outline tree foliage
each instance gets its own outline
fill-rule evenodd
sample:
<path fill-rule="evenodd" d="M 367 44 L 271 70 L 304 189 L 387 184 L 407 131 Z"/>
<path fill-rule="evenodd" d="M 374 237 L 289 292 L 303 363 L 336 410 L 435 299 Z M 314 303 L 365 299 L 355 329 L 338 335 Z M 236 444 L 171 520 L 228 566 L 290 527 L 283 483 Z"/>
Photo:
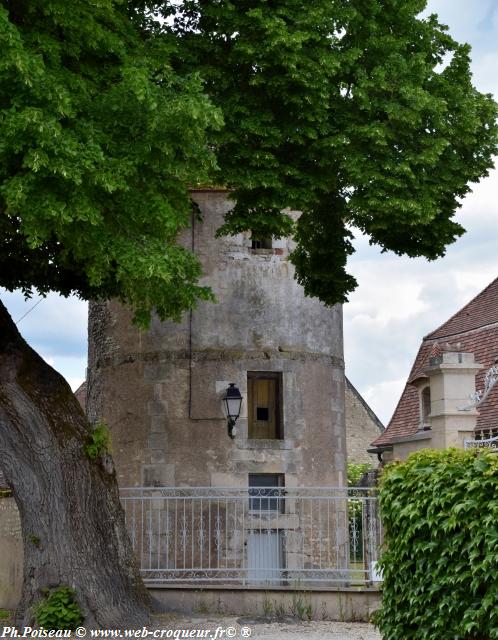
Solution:
<path fill-rule="evenodd" d="M 349 487 L 358 487 L 361 480 L 365 473 L 374 469 L 370 463 L 362 463 L 348 462 L 347 467 L 347 482 Z"/>
<path fill-rule="evenodd" d="M 376 615 L 376 622 L 384 640 L 440 640 L 444 638 L 474 640 L 498 638 L 498 571 L 496 561 L 498 550 L 498 532 L 496 526 L 498 511 L 496 496 L 498 488 L 498 457 L 494 454 L 479 454 L 455 450 L 439 451 L 425 450 L 409 457 L 406 462 L 388 467 L 382 480 L 380 499 L 386 549 L 379 563 L 383 573 L 383 600 L 381 609 Z"/>
<path fill-rule="evenodd" d="M 452 218 L 469 186 L 487 173 L 496 144 L 496 103 L 472 87 L 468 46 L 456 43 L 434 17 L 420 18 L 426 0 L 317 0 L 311 4 L 298 0 L 162 0 L 93 0 L 87 3 L 64 0 L 0 0 L 0 239 L 0 286 L 75 294 L 88 298 L 116 297 L 134 306 L 138 319 L 145 324 L 154 306 L 161 317 L 176 317 L 199 298 L 209 298 L 210 292 L 197 284 L 201 272 L 196 258 L 176 244 L 177 233 L 189 223 L 188 186 L 208 181 L 233 189 L 236 204 L 220 234 L 252 230 L 261 235 L 293 235 L 298 244 L 291 258 L 306 292 L 330 304 L 343 301 L 356 284 L 344 267 L 352 250 L 350 226 L 355 225 L 383 249 L 434 260 L 464 231 Z M 286 208 L 303 212 L 296 226 L 285 213 Z"/>
<path fill-rule="evenodd" d="M 171 46 L 166 39 L 145 31 L 143 21 L 131 18 L 126 3 L 110 0 L 71 3 L 66 0 L 14 0 L 0 2 L 0 240 L 0 285 L 9 289 L 20 288 L 27 292 L 34 286 L 41 294 L 54 289 L 65 295 L 74 292 L 85 298 L 116 297 L 133 305 L 140 321 L 147 322 L 152 306 L 163 316 L 177 317 L 182 310 L 211 294 L 196 283 L 201 273 L 197 259 L 176 243 L 178 231 L 189 224 L 190 208 L 188 184 L 207 179 L 215 163 L 206 138 L 209 128 L 219 126 L 222 118 L 205 95 L 197 72 L 176 73 L 169 62 Z"/>
<path fill-rule="evenodd" d="M 318 0 L 311 3 L 300 0 L 184 0 L 171 31 L 182 38 L 181 61 L 185 69 L 198 68 L 211 98 L 223 111 L 226 126 L 215 137 L 221 175 L 235 192 L 236 206 L 222 231 L 232 233 L 251 228 L 262 234 L 288 235 L 292 222 L 280 212 L 289 207 L 303 212 L 294 232 L 298 247 L 291 258 L 306 292 L 330 304 L 344 300 L 356 283 L 345 271 L 346 257 L 353 252 L 348 224 L 356 226 L 384 250 L 436 259 L 464 230 L 452 219 L 460 200 L 469 190 L 468 184 L 487 174 L 496 145 L 496 106 L 491 97 L 480 94 L 471 84 L 468 46 L 456 43 L 434 16 L 420 18 L 426 0 Z"/>

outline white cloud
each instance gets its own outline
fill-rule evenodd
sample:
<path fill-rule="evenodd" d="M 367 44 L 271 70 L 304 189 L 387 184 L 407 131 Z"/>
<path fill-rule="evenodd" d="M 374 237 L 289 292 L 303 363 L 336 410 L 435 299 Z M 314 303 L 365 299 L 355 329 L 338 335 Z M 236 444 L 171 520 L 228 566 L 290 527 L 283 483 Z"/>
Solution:
<path fill-rule="evenodd" d="M 364 398 L 369 405 L 383 423 L 386 424 L 390 416 L 386 416 L 383 409 L 388 405 L 393 397 L 399 398 L 404 388 L 406 382 L 406 378 L 402 377 L 394 380 L 388 380 L 366 387 L 364 394 Z"/>
<path fill-rule="evenodd" d="M 381 254 L 377 248 L 369 246 L 365 238 L 358 238 L 355 243 L 357 251 L 350 260 L 349 269 L 357 278 L 359 286 L 344 309 L 345 357 L 347 373 L 353 383 L 368 401 L 372 400 L 372 407 L 384 422 L 388 421 L 396 405 L 423 336 L 437 328 L 498 276 L 498 172 L 494 170 L 491 176 L 475 187 L 458 214 L 458 219 L 468 232 L 449 248 L 446 257 L 431 263 L 423 259 L 400 258 L 391 254 Z"/>
<path fill-rule="evenodd" d="M 498 61 L 498 52 L 490 52 L 477 58 L 472 65 L 474 85 L 482 92 L 498 95 L 498 79 L 497 75 Z"/>
<path fill-rule="evenodd" d="M 475 51 L 479 50 L 487 40 L 488 29 L 492 29 L 494 16 L 493 11 L 494 0 L 442 0 L 429 0 L 427 8 L 424 14 L 435 13 L 438 15 L 440 22 L 449 26 L 449 31 L 450 35 L 460 42 L 468 42 L 473 45 Z"/>
<path fill-rule="evenodd" d="M 38 304 L 39 296 L 35 296 L 26 302 L 20 292 L 10 293 L 0 291 L 2 300 L 9 311 L 14 321 L 18 322 L 18 329 L 30 346 L 42 356 L 48 364 L 61 373 L 68 381 L 74 390 L 85 378 L 87 354 L 87 304 L 76 298 L 64 298 L 55 294 L 50 294 Z"/>

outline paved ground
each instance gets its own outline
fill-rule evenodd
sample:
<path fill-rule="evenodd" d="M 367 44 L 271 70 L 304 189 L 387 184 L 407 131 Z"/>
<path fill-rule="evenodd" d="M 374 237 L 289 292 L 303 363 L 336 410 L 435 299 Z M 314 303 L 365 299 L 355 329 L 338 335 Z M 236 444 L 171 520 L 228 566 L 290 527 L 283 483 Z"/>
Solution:
<path fill-rule="evenodd" d="M 230 640 L 230 638 L 262 638 L 266 640 L 297 640 L 303 638 L 310 640 L 381 640 L 381 636 L 372 625 L 363 623 L 347 623 L 331 621 L 321 621 L 305 622 L 291 618 L 276 620 L 261 618 L 217 616 L 213 615 L 185 617 L 179 615 L 169 616 L 156 616 L 150 629 L 210 631 L 209 635 L 199 636 L 213 640 Z M 176 635 L 176 638 L 189 637 L 185 635 Z M 168 637 L 175 638 L 175 634 Z"/>

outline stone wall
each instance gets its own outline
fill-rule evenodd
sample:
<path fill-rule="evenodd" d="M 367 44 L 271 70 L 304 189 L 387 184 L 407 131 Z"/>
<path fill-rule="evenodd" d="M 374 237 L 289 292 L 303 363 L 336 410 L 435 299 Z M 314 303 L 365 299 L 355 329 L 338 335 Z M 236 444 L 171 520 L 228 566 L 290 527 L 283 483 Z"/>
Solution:
<path fill-rule="evenodd" d="M 0 608 L 9 610 L 16 607 L 20 599 L 23 573 L 23 550 L 20 519 L 16 504 L 12 497 L 0 497 Z"/>
<path fill-rule="evenodd" d="M 385 430 L 383 425 L 350 381 L 346 377 L 345 409 L 346 431 L 346 445 L 348 462 L 361 463 L 369 463 L 375 467 L 378 463 L 377 456 L 367 452 L 371 443 Z"/>
<path fill-rule="evenodd" d="M 213 620 L 220 615 L 282 617 L 302 615 L 303 608 L 312 620 L 351 622 L 370 621 L 373 613 L 380 607 L 382 595 L 380 589 L 346 588 L 310 589 L 299 591 L 291 589 L 268 590 L 243 587 L 218 588 L 214 587 L 203 588 L 183 586 L 181 588 L 170 586 L 166 588 L 151 588 L 150 591 L 158 611 L 212 616 Z M 288 620 L 281 637 L 286 637 L 288 630 Z M 303 636 L 308 634 L 308 627 L 302 629 Z M 347 636 L 336 637 L 352 637 L 350 630 Z M 335 629 L 333 625 L 329 625 L 330 629 Z M 364 636 L 359 633 L 358 638 Z M 310 637 L 319 637 L 314 634 Z"/>
<path fill-rule="evenodd" d="M 130 313 L 117 303 L 91 305 L 89 317 L 89 366 L 88 411 L 90 419 L 103 418 L 111 428 L 114 455 L 120 486 L 247 486 L 249 473 L 284 473 L 287 486 L 344 486 L 346 455 L 344 411 L 345 385 L 342 340 L 342 307 L 327 308 L 315 299 L 307 298 L 295 279 L 288 257 L 293 247 L 289 240 L 275 241 L 272 249 L 252 250 L 249 234 L 217 239 L 214 234 L 232 205 L 224 192 L 207 191 L 194 194 L 203 216 L 181 240 L 196 252 L 202 262 L 204 278 L 217 297 L 217 303 L 201 303 L 195 311 L 185 314 L 180 324 L 153 319 L 149 332 L 142 333 L 132 325 Z M 256 440 L 248 438 L 247 402 L 243 402 L 235 440 L 229 440 L 221 400 L 230 381 L 236 384 L 247 399 L 247 373 L 252 372 L 282 372 L 283 438 L 279 440 Z"/>

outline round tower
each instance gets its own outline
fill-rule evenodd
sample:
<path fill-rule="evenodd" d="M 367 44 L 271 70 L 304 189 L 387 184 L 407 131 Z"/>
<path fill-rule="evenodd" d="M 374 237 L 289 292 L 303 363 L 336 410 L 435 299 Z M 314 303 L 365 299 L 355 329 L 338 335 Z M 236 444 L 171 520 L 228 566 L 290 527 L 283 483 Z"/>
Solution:
<path fill-rule="evenodd" d="M 287 239 L 251 238 L 250 233 L 216 239 L 215 233 L 232 205 L 225 191 L 205 190 L 192 194 L 202 213 L 202 223 L 194 219 L 181 240 L 198 255 L 203 267 L 203 284 L 211 286 L 218 303 L 200 303 L 196 310 L 185 313 L 180 323 L 162 322 L 153 317 L 150 329 L 143 333 L 131 323 L 131 312 L 115 302 L 90 305 L 89 319 L 88 413 L 91 419 L 102 419 L 110 426 L 113 454 L 121 486 L 202 486 L 245 487 L 259 477 L 265 484 L 274 480 L 289 486 L 344 486 L 346 465 L 342 307 L 327 308 L 316 299 L 306 298 L 288 259 L 293 244 Z M 222 399 L 230 383 L 235 383 L 244 397 L 234 439 L 228 437 Z"/>

